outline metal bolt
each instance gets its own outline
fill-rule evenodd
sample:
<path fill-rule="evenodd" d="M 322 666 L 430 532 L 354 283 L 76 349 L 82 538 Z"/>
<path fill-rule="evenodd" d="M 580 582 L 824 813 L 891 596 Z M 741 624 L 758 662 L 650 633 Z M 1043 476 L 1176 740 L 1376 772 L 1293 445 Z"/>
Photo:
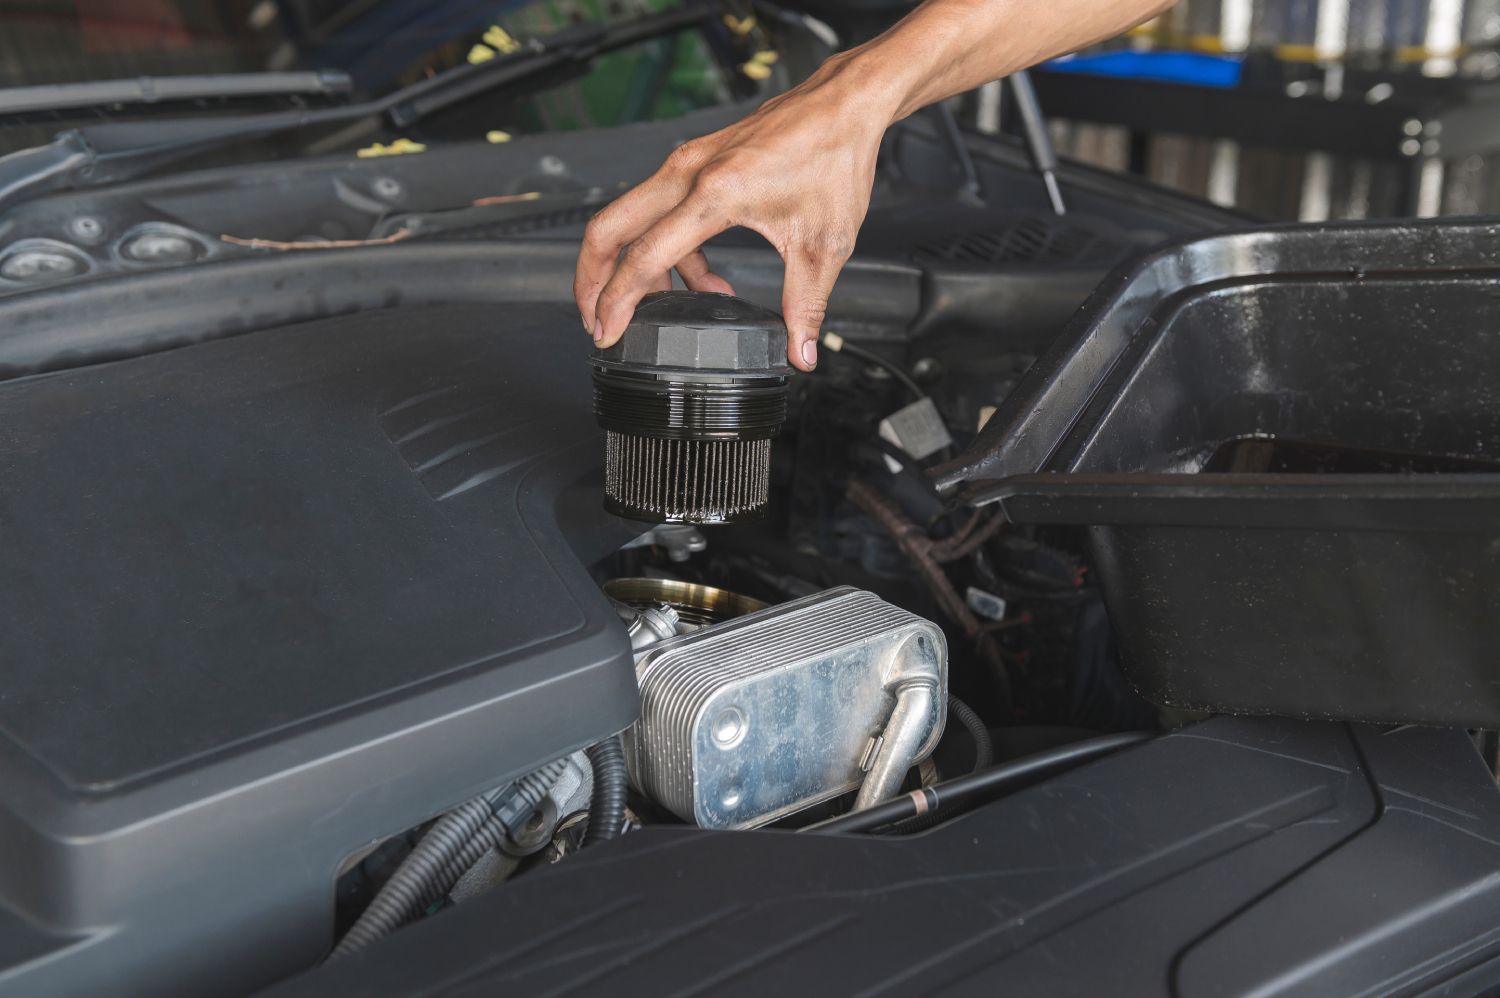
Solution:
<path fill-rule="evenodd" d="M 732 809 L 738 807 L 743 798 L 742 792 L 738 786 L 732 785 L 723 790 L 720 800 L 722 806 L 728 809 Z"/>
<path fill-rule="evenodd" d="M 1421 144 L 1416 138 L 1408 138 L 1401 143 L 1400 150 L 1403 155 L 1410 157 L 1418 155 L 1421 151 Z"/>
<path fill-rule="evenodd" d="M 722 710 L 714 720 L 712 728 L 712 738 L 718 747 L 725 750 L 735 747 L 744 739 L 748 726 L 747 719 L 741 710 L 732 706 Z"/>
<path fill-rule="evenodd" d="M 404 191 L 403 185 L 393 177 L 381 176 L 373 179 L 371 187 L 375 194 L 386 199 L 395 199 L 401 197 Z"/>
<path fill-rule="evenodd" d="M 548 154 L 542 157 L 538 162 L 538 167 L 542 173 L 549 175 L 562 175 L 568 172 L 567 164 L 557 156 Z"/>
<path fill-rule="evenodd" d="M 68 226 L 69 232 L 76 238 L 86 242 L 93 242 L 101 238 L 104 232 L 104 228 L 101 222 L 92 216 L 79 216 L 70 220 Z"/>
<path fill-rule="evenodd" d="M 1403 133 L 1408 136 L 1417 136 L 1421 134 L 1423 130 L 1423 123 L 1417 119 L 1413 118 L 1406 120 L 1403 124 Z"/>
<path fill-rule="evenodd" d="M 942 363 L 934 357 L 920 357 L 912 364 L 911 373 L 913 378 L 920 382 L 934 382 L 940 379 L 944 372 Z"/>

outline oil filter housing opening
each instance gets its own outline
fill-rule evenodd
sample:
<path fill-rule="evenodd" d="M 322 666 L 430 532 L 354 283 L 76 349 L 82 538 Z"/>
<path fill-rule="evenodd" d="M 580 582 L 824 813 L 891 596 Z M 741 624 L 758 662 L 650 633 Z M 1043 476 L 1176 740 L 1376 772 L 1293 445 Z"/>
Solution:
<path fill-rule="evenodd" d="M 788 380 L 792 370 L 786 361 L 787 330 L 779 315 L 733 296 L 673 290 L 644 297 L 619 343 L 593 354 L 594 409 L 599 424 L 606 432 L 605 507 L 625 517 L 655 522 L 728 523 L 763 513 L 769 498 L 771 440 L 785 421 Z"/>

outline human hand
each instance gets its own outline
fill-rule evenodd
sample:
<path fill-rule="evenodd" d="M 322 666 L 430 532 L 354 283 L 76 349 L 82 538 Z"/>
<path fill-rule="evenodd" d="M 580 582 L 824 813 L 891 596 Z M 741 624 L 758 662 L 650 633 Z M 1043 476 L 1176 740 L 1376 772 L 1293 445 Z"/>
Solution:
<path fill-rule="evenodd" d="M 769 101 L 734 125 L 678 147 L 655 174 L 605 208 L 589 223 L 577 264 L 573 291 L 585 325 L 601 348 L 618 341 L 641 298 L 649 292 L 669 289 L 674 268 L 690 290 L 734 293 L 728 282 L 711 270 L 700 245 L 732 226 L 744 226 L 763 235 L 784 259 L 785 273 L 781 308 L 788 328 L 788 358 L 795 367 L 810 371 L 816 364 L 816 343 L 837 276 L 850 255 L 869 204 L 881 136 L 893 118 L 884 98 L 861 83 L 848 55 L 832 57 L 803 84 Z"/>
<path fill-rule="evenodd" d="M 729 293 L 730 285 L 711 270 L 700 245 L 729 227 L 743 226 L 764 235 L 781 255 L 785 266 L 782 307 L 789 334 L 789 360 L 808 371 L 816 364 L 816 342 L 836 277 L 850 255 L 869 202 L 881 136 L 890 124 L 925 106 L 1055 55 L 1088 47 L 1162 12 L 1172 0 L 926 0 L 880 37 L 829 58 L 809 79 L 730 127 L 680 146 L 654 175 L 605 208 L 589 224 L 576 267 L 574 294 L 585 325 L 601 347 L 617 342 L 640 299 L 649 291 L 669 289 L 673 268 L 693 290 Z"/>

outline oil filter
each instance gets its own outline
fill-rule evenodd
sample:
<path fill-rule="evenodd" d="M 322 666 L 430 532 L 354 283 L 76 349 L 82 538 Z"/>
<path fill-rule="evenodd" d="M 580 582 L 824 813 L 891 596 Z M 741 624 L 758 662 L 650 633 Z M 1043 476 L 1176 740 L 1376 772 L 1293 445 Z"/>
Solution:
<path fill-rule="evenodd" d="M 788 379 L 792 371 L 786 360 L 787 330 L 777 313 L 732 296 L 672 290 L 645 296 L 620 341 L 592 357 L 595 414 L 606 435 L 605 506 L 621 516 L 654 522 L 725 523 L 762 513 L 768 501 L 771 441 L 785 420 Z"/>

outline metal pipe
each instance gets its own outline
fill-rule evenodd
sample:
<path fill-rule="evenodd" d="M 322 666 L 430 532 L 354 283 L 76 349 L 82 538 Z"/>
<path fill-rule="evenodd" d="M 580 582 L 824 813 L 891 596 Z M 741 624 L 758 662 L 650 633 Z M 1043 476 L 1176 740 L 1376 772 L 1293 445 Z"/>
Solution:
<path fill-rule="evenodd" d="M 864 833 L 919 815 L 938 812 L 947 817 L 964 806 L 1042 781 L 1067 770 L 1156 737 L 1156 732 L 1144 731 L 1102 736 L 1060 746 L 912 792 L 865 811 L 855 811 L 798 829 L 804 833 Z"/>
<path fill-rule="evenodd" d="M 1011 74 L 1008 78 L 1019 114 L 1026 143 L 1035 171 L 1042 179 L 1048 199 L 1056 216 L 1066 215 L 1066 208 L 1057 179 L 1058 161 L 1033 84 L 1027 71 L 1021 70 Z"/>
<path fill-rule="evenodd" d="M 936 700 L 936 686 L 930 680 L 905 682 L 896 689 L 896 701 L 881 737 L 875 756 L 857 795 L 854 807 L 856 811 L 873 806 L 894 796 L 907 773 L 917 761 L 917 755 L 929 732 L 928 722 Z"/>

